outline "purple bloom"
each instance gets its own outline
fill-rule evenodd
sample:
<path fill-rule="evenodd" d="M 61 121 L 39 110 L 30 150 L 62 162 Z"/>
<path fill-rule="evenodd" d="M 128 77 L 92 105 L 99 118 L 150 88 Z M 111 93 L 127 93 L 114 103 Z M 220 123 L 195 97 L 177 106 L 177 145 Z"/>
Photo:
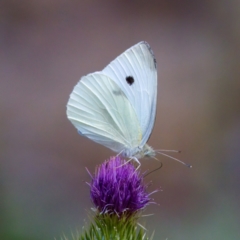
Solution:
<path fill-rule="evenodd" d="M 150 195 L 146 191 L 147 186 L 143 184 L 143 175 L 129 162 L 127 163 L 119 157 L 113 157 L 106 161 L 102 164 L 96 168 L 95 174 L 92 178 L 92 181 L 90 185 L 90 192 L 92 200 L 96 207 L 100 213 L 107 213 L 109 214 L 114 213 L 120 215 L 124 213 L 132 215 L 138 210 L 142 209 L 149 203 L 150 199 Z"/>

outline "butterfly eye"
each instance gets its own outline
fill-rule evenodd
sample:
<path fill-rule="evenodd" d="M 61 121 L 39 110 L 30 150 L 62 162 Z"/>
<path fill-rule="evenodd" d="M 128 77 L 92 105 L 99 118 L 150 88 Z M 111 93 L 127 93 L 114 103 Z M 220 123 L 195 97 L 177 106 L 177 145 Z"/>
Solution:
<path fill-rule="evenodd" d="M 127 78 L 126 76 L 126 82 L 131 86 L 134 82 L 134 78 L 132 76 L 128 76 Z"/>

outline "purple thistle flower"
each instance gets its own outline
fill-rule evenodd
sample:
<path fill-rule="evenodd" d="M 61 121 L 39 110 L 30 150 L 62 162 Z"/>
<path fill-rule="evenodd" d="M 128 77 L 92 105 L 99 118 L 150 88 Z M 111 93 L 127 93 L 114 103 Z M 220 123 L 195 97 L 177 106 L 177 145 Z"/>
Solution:
<path fill-rule="evenodd" d="M 113 157 L 106 161 L 96 168 L 95 174 L 92 178 L 92 181 L 90 185 L 90 192 L 92 200 L 96 207 L 100 213 L 107 213 L 109 214 L 114 213 L 120 216 L 124 213 L 131 215 L 137 211 L 146 207 L 151 199 L 150 200 L 150 195 L 146 191 L 147 185 L 143 185 L 143 175 L 129 162 L 127 163 L 119 157 Z"/>

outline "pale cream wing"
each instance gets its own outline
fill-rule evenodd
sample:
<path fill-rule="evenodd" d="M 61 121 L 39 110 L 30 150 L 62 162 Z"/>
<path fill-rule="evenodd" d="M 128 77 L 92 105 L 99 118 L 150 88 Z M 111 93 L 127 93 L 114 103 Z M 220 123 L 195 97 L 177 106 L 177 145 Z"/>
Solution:
<path fill-rule="evenodd" d="M 141 127 L 138 121 L 138 118 L 136 113 L 130 102 L 120 87 L 109 77 L 100 72 L 96 72 L 83 77 L 74 88 L 67 104 L 67 117 L 77 129 L 80 134 L 85 136 L 94 141 L 107 147 L 116 152 L 120 152 L 125 149 L 130 149 L 137 146 L 141 143 L 142 137 Z"/>

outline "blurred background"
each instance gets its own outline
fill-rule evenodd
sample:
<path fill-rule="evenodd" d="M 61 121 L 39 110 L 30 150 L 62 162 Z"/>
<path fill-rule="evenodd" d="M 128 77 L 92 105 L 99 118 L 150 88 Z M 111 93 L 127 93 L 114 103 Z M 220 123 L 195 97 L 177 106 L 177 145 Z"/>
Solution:
<path fill-rule="evenodd" d="M 158 100 L 156 121 L 149 143 L 156 149 L 179 149 L 183 152 L 174 156 L 194 166 L 192 170 L 164 156 L 157 157 L 163 162 L 163 167 L 145 178 L 146 183 L 152 182 L 149 192 L 162 187 L 162 192 L 155 193 L 153 196 L 158 205 L 149 205 L 144 214 L 155 214 L 140 221 L 148 228 L 149 235 L 155 230 L 155 239 L 166 240 L 189 240 L 196 239 L 213 240 L 240 239 L 240 105 L 240 50 L 240 1 L 209 0 L 193 1 L 188 0 L 156 1 L 110 1 L 24 0 L 20 1 L 8 0 L 1 0 L 0 7 L 0 147 L 0 240 L 25 240 L 60 239 L 64 234 L 68 237 L 80 230 L 88 223 L 92 205 L 87 184 L 90 180 L 86 167 L 93 173 L 95 166 L 115 154 L 109 150 L 79 135 L 66 116 L 66 105 L 70 93 L 81 76 L 102 69 L 112 60 L 128 48 L 142 40 L 148 41 L 156 56 L 158 67 Z M 160 163 L 152 159 L 142 159 L 142 171 L 157 168 Z"/>

